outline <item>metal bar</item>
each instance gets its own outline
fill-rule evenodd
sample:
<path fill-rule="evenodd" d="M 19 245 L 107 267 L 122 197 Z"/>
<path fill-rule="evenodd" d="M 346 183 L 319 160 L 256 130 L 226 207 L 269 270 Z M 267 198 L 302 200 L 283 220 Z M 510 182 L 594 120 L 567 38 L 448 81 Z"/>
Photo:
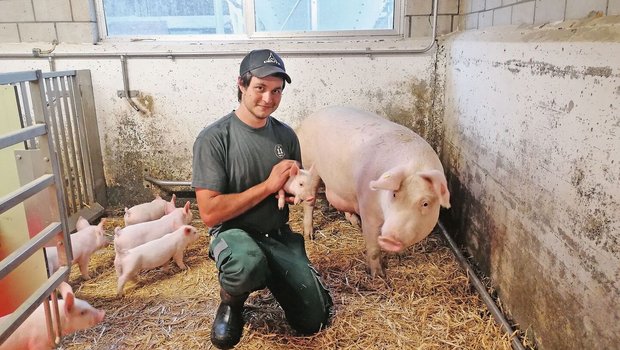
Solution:
<path fill-rule="evenodd" d="M 42 124 L 38 124 L 26 127 L 22 129 L 0 136 L 0 149 L 2 149 L 16 144 L 22 142 L 26 141 L 35 137 L 43 135 L 47 133 L 46 125 Z"/>
<path fill-rule="evenodd" d="M 19 84 L 20 90 L 20 102 L 22 102 L 17 104 L 22 106 L 22 110 L 23 116 L 22 117 L 25 122 L 23 127 L 35 125 L 35 122 L 32 111 L 27 86 L 28 82 L 21 82 L 17 84 Z M 36 141 L 33 137 L 32 139 L 28 140 L 26 144 L 26 149 L 32 149 L 36 148 Z"/>
<path fill-rule="evenodd" d="M 77 119 L 78 119 L 76 105 L 76 97 L 73 90 L 74 76 L 66 76 L 66 80 L 67 96 L 65 100 L 65 110 L 66 112 L 71 144 L 73 152 L 72 155 L 72 159 L 74 167 L 72 172 L 74 180 L 76 184 L 77 192 L 77 208 L 81 209 L 85 202 L 83 195 L 83 191 L 86 192 L 86 183 L 83 169 L 82 150 L 80 143 L 80 136 Z"/>
<path fill-rule="evenodd" d="M 98 53 L 56 53 L 52 55 L 57 59 L 90 59 L 113 58 L 119 58 L 123 56 L 134 59 L 145 59 L 162 58 L 177 59 L 186 58 L 190 59 L 203 58 L 242 57 L 246 55 L 246 51 L 199 52 L 173 52 L 166 51 L 162 52 L 148 52 Z M 278 55 L 285 56 L 362 56 L 370 54 L 379 55 L 395 55 L 421 53 L 425 52 L 434 45 L 434 37 L 430 44 L 422 48 L 406 49 L 399 49 L 395 48 L 385 49 L 372 49 L 368 48 L 360 49 L 350 49 L 344 50 L 340 49 L 328 50 L 314 50 L 310 51 L 302 50 L 282 50 L 278 51 Z M 36 57 L 25 53 L 23 54 L 0 54 L 0 59 L 28 58 L 39 59 L 42 57 Z"/>
<path fill-rule="evenodd" d="M 121 55 L 120 57 L 122 74 L 124 91 L 125 96 L 124 96 L 132 108 L 139 112 L 141 112 L 141 110 L 135 103 L 132 99 L 130 95 L 128 76 L 127 67 L 127 60 L 125 55 Z"/>
<path fill-rule="evenodd" d="M 442 223 L 438 222 L 440 230 L 463 269 L 465 270 L 471 282 L 480 295 L 486 305 L 496 321 L 512 339 L 512 345 L 514 350 L 525 350 L 525 349 L 512 327 L 487 291 L 485 287 L 477 276 L 474 270 L 463 255 L 461 251 L 449 234 Z"/>
<path fill-rule="evenodd" d="M 65 152 L 68 152 L 66 160 L 67 164 L 67 175 L 70 193 L 74 206 L 73 212 L 78 212 L 82 205 L 80 179 L 78 169 L 76 156 L 77 150 L 75 147 L 75 136 L 73 130 L 73 125 L 71 116 L 70 101 L 71 95 L 68 90 L 67 76 L 57 78 L 59 85 L 59 92 L 62 92 L 63 112 L 60 117 L 65 123 L 63 126 L 63 135 L 65 146 Z"/>
<path fill-rule="evenodd" d="M 51 312 L 49 302 L 48 300 L 44 299 L 42 302 L 45 317 L 46 325 L 47 330 L 48 340 L 52 341 L 52 336 L 51 336 L 54 332 L 53 325 L 53 321 L 51 317 Z M 52 295 L 55 293 L 51 293 Z"/>
<path fill-rule="evenodd" d="M 90 206 L 96 201 L 94 191 L 95 186 L 93 179 L 94 177 L 91 166 L 92 161 L 88 146 L 88 134 L 86 131 L 84 112 L 82 105 L 82 100 L 83 96 L 80 92 L 80 87 L 78 83 L 79 77 L 77 74 L 76 76 L 71 78 L 70 90 L 73 97 L 74 105 L 74 120 L 76 124 L 77 144 L 79 154 L 81 170 L 80 171 L 84 185 L 85 191 L 86 203 Z"/>
<path fill-rule="evenodd" d="M 75 76 L 76 74 L 76 70 L 69 70 L 65 71 L 61 71 L 47 72 L 42 73 L 43 78 L 51 78 L 69 76 Z"/>
<path fill-rule="evenodd" d="M 150 182 L 159 186 L 186 186 L 191 187 L 191 181 L 184 181 L 164 180 L 156 179 L 148 175 L 144 177 L 145 180 Z"/>
<path fill-rule="evenodd" d="M 55 334 L 54 332 L 53 321 L 49 319 L 46 314 L 46 322 L 49 324 L 48 329 L 52 330 L 48 334 L 50 340 L 52 344 L 56 345 L 60 340 L 62 336 L 62 321 L 60 315 L 57 296 L 56 297 L 56 293 L 51 293 L 52 299 L 53 309 L 53 314 L 56 326 L 55 329 Z M 47 302 L 43 303 L 47 305 Z"/>
<path fill-rule="evenodd" d="M 5 212 L 21 202 L 39 192 L 50 185 L 54 184 L 54 176 L 51 174 L 45 174 L 12 192 L 0 198 L 0 214 Z"/>
<path fill-rule="evenodd" d="M 68 266 L 61 266 L 52 276 L 27 299 L 12 313 L 4 317 L 2 323 L 0 323 L 0 345 L 25 321 L 58 286 L 62 282 L 68 278 L 70 270 Z"/>
<path fill-rule="evenodd" d="M 51 72 L 56 71 L 56 68 L 54 58 L 53 56 L 47 56 L 48 58 L 49 68 Z"/>
<path fill-rule="evenodd" d="M 37 79 L 36 71 L 23 71 L 21 72 L 4 73 L 0 74 L 0 85 L 10 84 L 19 82 L 32 81 Z"/>
<path fill-rule="evenodd" d="M 42 247 L 55 236 L 62 232 L 60 222 L 52 222 L 45 228 L 32 238 L 25 244 L 20 247 L 5 258 L 0 261 L 0 279 L 6 276 L 20 264 L 26 260 Z"/>
<path fill-rule="evenodd" d="M 424 50 L 424 52 L 430 50 L 435 43 L 437 32 L 437 27 L 438 7 L 438 0 L 434 0 L 433 3 L 433 10 L 432 17 L 433 15 L 432 24 L 432 31 L 431 40 L 429 44 Z"/>

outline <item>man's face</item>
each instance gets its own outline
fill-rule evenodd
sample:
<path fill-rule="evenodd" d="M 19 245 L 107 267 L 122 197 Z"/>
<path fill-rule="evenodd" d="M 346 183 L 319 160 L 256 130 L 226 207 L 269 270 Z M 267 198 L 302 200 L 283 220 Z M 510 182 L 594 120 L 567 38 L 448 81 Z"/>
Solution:
<path fill-rule="evenodd" d="M 241 102 L 249 112 L 259 119 L 264 119 L 271 115 L 278 107 L 282 96 L 282 91 L 283 79 L 275 76 L 268 76 L 263 78 L 252 77 L 248 86 L 247 87 L 239 86 L 242 92 L 242 100 Z"/>

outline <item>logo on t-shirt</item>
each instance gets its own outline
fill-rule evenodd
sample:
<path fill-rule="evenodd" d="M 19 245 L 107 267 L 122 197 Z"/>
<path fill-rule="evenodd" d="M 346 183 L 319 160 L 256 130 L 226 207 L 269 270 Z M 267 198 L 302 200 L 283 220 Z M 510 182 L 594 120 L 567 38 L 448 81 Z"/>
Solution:
<path fill-rule="evenodd" d="M 279 158 L 282 159 L 285 157 L 285 153 L 282 145 L 280 144 L 276 144 L 274 151 L 275 151 L 275 155 Z"/>

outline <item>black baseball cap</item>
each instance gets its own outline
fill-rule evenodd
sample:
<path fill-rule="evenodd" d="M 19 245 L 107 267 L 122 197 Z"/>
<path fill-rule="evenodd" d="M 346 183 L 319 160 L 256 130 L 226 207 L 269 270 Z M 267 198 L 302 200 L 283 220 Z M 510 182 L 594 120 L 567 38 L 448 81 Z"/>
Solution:
<path fill-rule="evenodd" d="M 261 78 L 272 75 L 280 75 L 289 83 L 291 83 L 291 79 L 287 73 L 286 74 L 284 63 L 278 54 L 268 49 L 261 49 L 257 50 L 254 50 L 247 54 L 243 59 L 240 66 L 240 77 L 249 71 L 254 76 Z"/>

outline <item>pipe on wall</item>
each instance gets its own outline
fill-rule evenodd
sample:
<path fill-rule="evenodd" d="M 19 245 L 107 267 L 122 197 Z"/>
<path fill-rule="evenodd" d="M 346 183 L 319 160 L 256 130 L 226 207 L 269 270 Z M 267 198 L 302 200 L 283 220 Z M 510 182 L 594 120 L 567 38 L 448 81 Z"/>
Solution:
<path fill-rule="evenodd" d="M 512 327 L 487 291 L 485 287 L 476 274 L 474 270 L 468 262 L 455 242 L 448 233 L 444 225 L 440 222 L 438 222 L 438 226 L 442 234 L 447 241 L 450 247 L 462 268 L 465 270 L 472 284 L 478 292 L 497 323 L 499 324 L 512 339 L 512 347 L 516 350 L 525 350 L 525 348 L 519 339 Z"/>
<path fill-rule="evenodd" d="M 128 102 L 131 107 L 135 110 L 139 112 L 143 112 L 135 103 L 131 97 L 129 86 L 128 72 L 127 67 L 127 63 L 126 56 L 121 54 L 120 58 L 121 66 L 123 81 L 123 86 L 124 96 L 123 96 Z"/>

